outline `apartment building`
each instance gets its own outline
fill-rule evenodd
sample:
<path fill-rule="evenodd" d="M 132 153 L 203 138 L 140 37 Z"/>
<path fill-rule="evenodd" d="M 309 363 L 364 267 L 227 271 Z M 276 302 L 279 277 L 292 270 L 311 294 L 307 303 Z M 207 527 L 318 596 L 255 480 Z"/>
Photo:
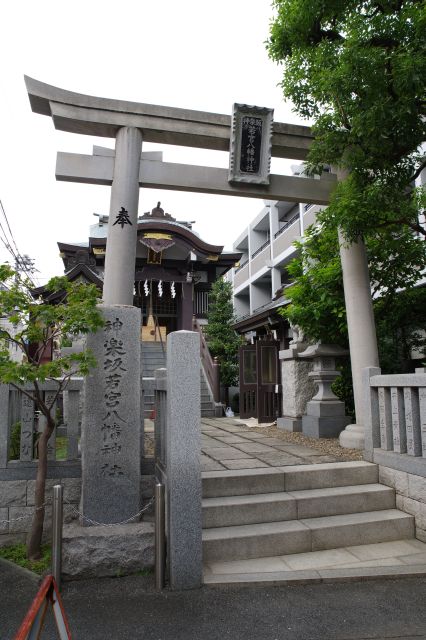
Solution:
<path fill-rule="evenodd" d="M 285 286 L 290 283 L 286 267 L 295 256 L 296 250 L 293 243 L 302 237 L 305 229 L 315 221 L 317 212 L 322 208 L 318 205 L 285 202 L 265 201 L 263 208 L 236 240 L 233 245 L 234 250 L 243 254 L 238 266 L 234 268 L 228 277 L 232 281 L 234 293 L 234 305 L 237 322 L 235 326 L 239 333 L 248 334 L 249 338 L 274 332 L 274 336 L 281 344 L 284 349 L 290 336 L 287 323 L 276 312 L 285 300 Z"/>
<path fill-rule="evenodd" d="M 242 254 L 240 262 L 227 276 L 233 285 L 234 305 L 236 320 L 235 329 L 247 338 L 247 345 L 240 349 L 240 417 L 254 416 L 261 422 L 272 421 L 281 415 L 281 381 L 279 355 L 280 350 L 287 349 L 292 338 L 292 331 L 287 320 L 277 312 L 286 303 L 285 290 L 290 281 L 286 267 L 296 254 L 295 241 L 301 239 L 306 228 L 315 222 L 316 216 L 321 207 L 317 205 L 265 200 L 263 208 L 234 242 L 233 250 Z M 293 173 L 301 172 L 301 167 L 293 167 Z"/>

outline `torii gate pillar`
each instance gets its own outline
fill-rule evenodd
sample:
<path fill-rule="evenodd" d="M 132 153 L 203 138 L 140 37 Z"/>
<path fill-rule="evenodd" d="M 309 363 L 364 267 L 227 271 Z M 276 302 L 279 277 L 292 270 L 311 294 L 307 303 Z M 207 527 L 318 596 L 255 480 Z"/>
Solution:
<path fill-rule="evenodd" d="M 141 130 L 135 127 L 122 127 L 117 131 L 116 138 L 114 170 L 111 191 L 107 246 L 105 260 L 105 272 L 103 292 L 104 304 L 109 305 L 113 304 L 128 305 L 133 305 L 134 267 L 136 254 L 139 189 L 139 172 L 142 144 L 142 135 Z"/>

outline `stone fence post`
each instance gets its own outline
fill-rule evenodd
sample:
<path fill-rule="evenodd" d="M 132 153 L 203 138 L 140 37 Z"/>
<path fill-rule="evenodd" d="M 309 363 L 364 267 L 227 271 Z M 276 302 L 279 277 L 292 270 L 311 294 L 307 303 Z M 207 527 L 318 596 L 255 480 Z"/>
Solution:
<path fill-rule="evenodd" d="M 170 586 L 172 590 L 199 588 L 202 582 L 202 533 L 200 443 L 201 439 L 200 378 L 200 352 L 199 334 L 189 331 L 179 331 L 169 334 L 167 341 L 167 416 L 166 429 L 167 519 L 167 551 Z"/>
<path fill-rule="evenodd" d="M 377 389 L 371 388 L 370 383 L 371 376 L 380 375 L 381 369 L 377 367 L 368 367 L 363 369 L 362 376 L 364 403 L 364 424 L 365 430 L 364 459 L 371 462 L 373 461 L 373 456 L 374 448 L 380 447 L 380 429 L 379 402 Z"/>
<path fill-rule="evenodd" d="M 6 468 L 8 461 L 9 437 L 9 424 L 8 420 L 9 406 L 9 384 L 0 384 L 0 468 Z"/>

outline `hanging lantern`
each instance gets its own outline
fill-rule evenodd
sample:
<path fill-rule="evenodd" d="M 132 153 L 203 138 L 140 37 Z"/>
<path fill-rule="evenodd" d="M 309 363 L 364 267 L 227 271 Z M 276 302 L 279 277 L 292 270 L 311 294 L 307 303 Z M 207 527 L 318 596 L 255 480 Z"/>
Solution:
<path fill-rule="evenodd" d="M 158 294 L 160 298 L 161 298 L 163 294 L 163 288 L 161 279 L 158 283 Z"/>
<path fill-rule="evenodd" d="M 171 282 L 170 286 L 171 296 L 173 300 L 176 296 L 175 283 L 173 282 Z"/>
<path fill-rule="evenodd" d="M 149 295 L 149 287 L 148 282 L 149 281 L 145 280 L 144 285 L 144 292 L 146 297 L 150 296 Z"/>

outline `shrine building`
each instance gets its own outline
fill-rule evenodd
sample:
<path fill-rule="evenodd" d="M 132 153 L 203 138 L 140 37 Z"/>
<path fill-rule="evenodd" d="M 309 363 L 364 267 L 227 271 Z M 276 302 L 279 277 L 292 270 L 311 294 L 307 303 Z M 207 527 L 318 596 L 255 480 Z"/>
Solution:
<path fill-rule="evenodd" d="M 200 325 L 206 322 L 210 292 L 213 282 L 238 263 L 242 253 L 223 251 L 223 246 L 212 245 L 202 239 L 193 231 L 191 222 L 179 221 L 164 211 L 158 202 L 156 207 L 138 218 L 136 258 L 134 280 L 134 305 L 142 310 L 142 340 L 163 340 L 168 333 L 178 330 L 192 330 L 194 315 Z M 91 226 L 88 243 L 71 243 L 58 242 L 61 257 L 64 263 L 66 276 L 71 281 L 79 279 L 103 287 L 104 269 L 107 239 L 108 216 L 100 215 L 97 223 Z"/>

